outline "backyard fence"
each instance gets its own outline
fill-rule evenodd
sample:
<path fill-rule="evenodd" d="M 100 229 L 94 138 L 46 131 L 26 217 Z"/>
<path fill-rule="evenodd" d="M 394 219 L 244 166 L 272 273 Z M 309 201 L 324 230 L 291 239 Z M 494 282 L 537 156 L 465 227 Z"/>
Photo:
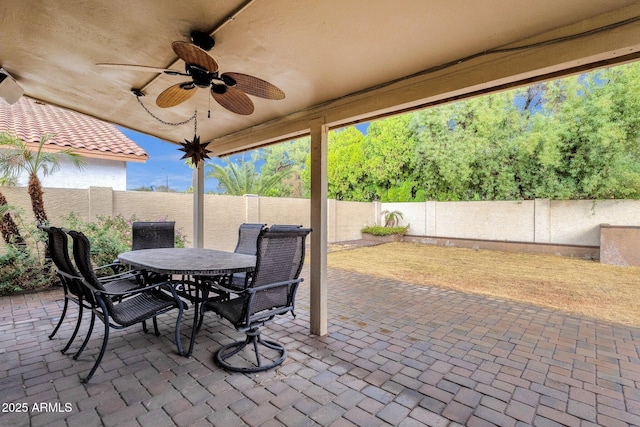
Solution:
<path fill-rule="evenodd" d="M 365 225 L 382 224 L 385 211 L 398 211 L 403 214 L 399 225 L 411 225 L 406 240 L 437 244 L 462 245 L 466 242 L 477 247 L 488 247 L 492 244 L 511 245 L 517 250 L 522 247 L 548 248 L 547 252 L 568 253 L 558 248 L 570 251 L 582 248 L 583 252 L 576 255 L 597 258 L 601 242 L 601 224 L 608 224 L 624 234 L 640 225 L 640 200 L 560 201 L 540 199 L 528 201 L 392 203 L 369 202 L 328 201 L 328 243 L 360 239 L 360 231 Z M 168 219 L 174 221 L 190 243 L 193 226 L 193 198 L 192 194 L 130 191 L 115 191 L 110 188 L 92 187 L 88 189 L 45 188 L 44 201 L 51 224 L 58 224 L 61 218 L 73 212 L 82 219 L 87 221 L 99 215 L 111 215 L 120 214 L 127 218 L 134 216 L 141 220 Z M 252 195 L 238 196 L 204 195 L 204 247 L 233 251 L 237 237 L 237 228 L 242 222 L 310 225 L 310 201 L 306 199 L 261 197 Z M 1 187 L 9 203 L 22 208 L 27 219 L 33 221 L 29 199 L 25 187 Z"/>

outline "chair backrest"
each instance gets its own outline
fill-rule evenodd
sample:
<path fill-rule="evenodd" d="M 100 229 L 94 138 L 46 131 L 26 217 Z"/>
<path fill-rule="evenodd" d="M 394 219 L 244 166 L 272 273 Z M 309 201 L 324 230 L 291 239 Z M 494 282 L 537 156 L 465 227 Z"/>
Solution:
<path fill-rule="evenodd" d="M 165 221 L 149 222 L 137 221 L 132 224 L 132 250 L 159 248 L 172 248 L 175 244 L 175 222 L 171 221 Z"/>
<path fill-rule="evenodd" d="M 40 226 L 38 227 L 48 234 L 48 245 L 51 259 L 58 270 L 72 276 L 77 276 L 78 274 L 69 256 L 68 239 L 67 235 L 61 228 L 50 226 Z"/>
<path fill-rule="evenodd" d="M 305 255 L 305 239 L 312 229 L 306 228 L 285 229 L 272 231 L 268 229 L 263 230 L 258 238 L 257 248 L 258 248 L 255 272 L 249 286 L 258 287 L 269 284 L 297 280 L 303 267 Z M 251 314 L 259 312 L 263 310 L 292 304 L 290 288 L 293 284 L 287 287 L 278 287 L 257 292 L 252 305 Z"/>
<path fill-rule="evenodd" d="M 73 238 L 73 252 L 75 264 L 79 272 L 86 282 L 96 289 L 104 291 L 105 289 L 103 285 L 98 279 L 94 271 L 91 256 L 90 242 L 82 232 L 71 230 L 67 232 Z M 95 302 L 95 298 L 92 291 L 85 286 L 81 286 L 84 298 L 89 301 Z M 112 305 L 110 298 L 103 298 L 108 308 L 111 309 Z"/>
<path fill-rule="evenodd" d="M 237 253 L 249 255 L 256 255 L 258 237 L 265 226 L 265 224 L 249 223 L 244 223 L 239 226 L 238 233 L 238 240 L 234 252 Z"/>
<path fill-rule="evenodd" d="M 48 241 L 49 255 L 55 266 L 62 285 L 68 291 L 77 297 L 83 296 L 83 292 L 79 283 L 81 279 L 69 256 L 68 236 L 64 230 L 60 228 L 51 226 L 39 226 L 39 228 L 48 234 Z"/>

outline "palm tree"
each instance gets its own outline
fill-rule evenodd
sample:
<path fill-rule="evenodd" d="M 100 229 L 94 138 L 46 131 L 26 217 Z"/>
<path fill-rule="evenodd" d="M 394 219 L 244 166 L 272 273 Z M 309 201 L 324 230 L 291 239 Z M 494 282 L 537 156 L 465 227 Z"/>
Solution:
<path fill-rule="evenodd" d="M 386 210 L 381 213 L 384 215 L 385 221 L 385 227 L 389 227 L 393 228 L 398 226 L 399 220 L 403 218 L 403 214 L 399 211 L 388 211 Z"/>
<path fill-rule="evenodd" d="M 25 242 L 18 228 L 10 213 L 12 207 L 8 205 L 6 197 L 0 192 L 0 232 L 6 244 L 15 244 L 19 246 L 24 245 Z"/>
<path fill-rule="evenodd" d="M 248 162 L 242 161 L 238 164 L 227 159 L 225 167 L 215 164 L 209 164 L 213 169 L 207 173 L 207 177 L 216 178 L 219 182 L 218 187 L 227 195 L 240 195 L 249 194 L 266 195 L 273 186 L 287 177 L 291 172 L 289 165 L 284 166 L 271 175 L 263 175 L 256 171 L 254 162 Z"/>
<path fill-rule="evenodd" d="M 47 176 L 57 171 L 60 167 L 59 162 L 62 158 L 68 158 L 77 168 L 83 168 L 82 158 L 68 149 L 53 153 L 43 151 L 43 146 L 54 135 L 44 134 L 40 139 L 37 150 L 33 151 L 30 147 L 15 134 L 3 132 L 0 135 L 0 148 L 5 148 L 0 154 L 0 172 L 6 180 L 15 181 L 20 173 L 24 171 L 29 175 L 28 188 L 28 193 L 31 199 L 32 208 L 37 224 L 47 224 L 47 217 L 43 200 L 43 191 L 38 174 L 42 172 L 42 176 Z"/>

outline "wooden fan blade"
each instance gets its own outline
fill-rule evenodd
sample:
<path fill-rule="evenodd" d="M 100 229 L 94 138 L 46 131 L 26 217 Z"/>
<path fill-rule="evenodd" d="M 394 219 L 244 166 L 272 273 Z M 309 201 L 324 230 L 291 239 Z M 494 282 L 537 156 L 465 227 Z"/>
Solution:
<path fill-rule="evenodd" d="M 126 70 L 147 72 L 162 73 L 166 73 L 170 74 L 175 73 L 179 73 L 178 71 L 161 68 L 141 65 L 126 64 L 104 63 L 97 63 L 96 66 L 107 68 L 119 69 Z"/>
<path fill-rule="evenodd" d="M 271 100 L 280 100 L 285 98 L 285 93 L 276 86 L 266 81 L 256 77 L 241 73 L 229 72 L 222 75 L 230 77 L 236 81 L 236 86 L 233 87 L 241 90 L 247 94 Z"/>
<path fill-rule="evenodd" d="M 162 108 L 166 108 L 175 106 L 191 98 L 197 92 L 197 87 L 190 82 L 184 82 L 173 85 L 166 89 L 157 97 L 156 102 L 157 105 Z"/>
<path fill-rule="evenodd" d="M 172 42 L 172 47 L 175 52 L 185 63 L 198 66 L 205 69 L 214 74 L 218 69 L 218 64 L 206 51 L 190 43 L 179 41 Z"/>
<path fill-rule="evenodd" d="M 253 113 L 254 109 L 253 101 L 242 91 L 233 87 L 227 87 L 224 94 L 215 93 L 212 89 L 211 94 L 216 101 L 222 106 L 228 110 L 241 115 L 249 115 Z"/>

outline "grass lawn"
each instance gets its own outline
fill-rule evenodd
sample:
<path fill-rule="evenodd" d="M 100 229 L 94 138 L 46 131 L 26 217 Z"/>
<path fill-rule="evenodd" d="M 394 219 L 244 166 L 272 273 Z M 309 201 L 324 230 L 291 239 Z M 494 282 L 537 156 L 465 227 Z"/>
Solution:
<path fill-rule="evenodd" d="M 599 262 L 553 255 L 543 255 L 435 246 L 403 242 L 346 250 L 333 251 L 328 254 L 328 265 L 332 268 L 344 269 L 374 276 L 401 280 L 418 285 L 439 287 L 480 294 L 552 308 L 570 313 L 633 326 L 640 327 L 640 268 L 605 265 Z"/>

